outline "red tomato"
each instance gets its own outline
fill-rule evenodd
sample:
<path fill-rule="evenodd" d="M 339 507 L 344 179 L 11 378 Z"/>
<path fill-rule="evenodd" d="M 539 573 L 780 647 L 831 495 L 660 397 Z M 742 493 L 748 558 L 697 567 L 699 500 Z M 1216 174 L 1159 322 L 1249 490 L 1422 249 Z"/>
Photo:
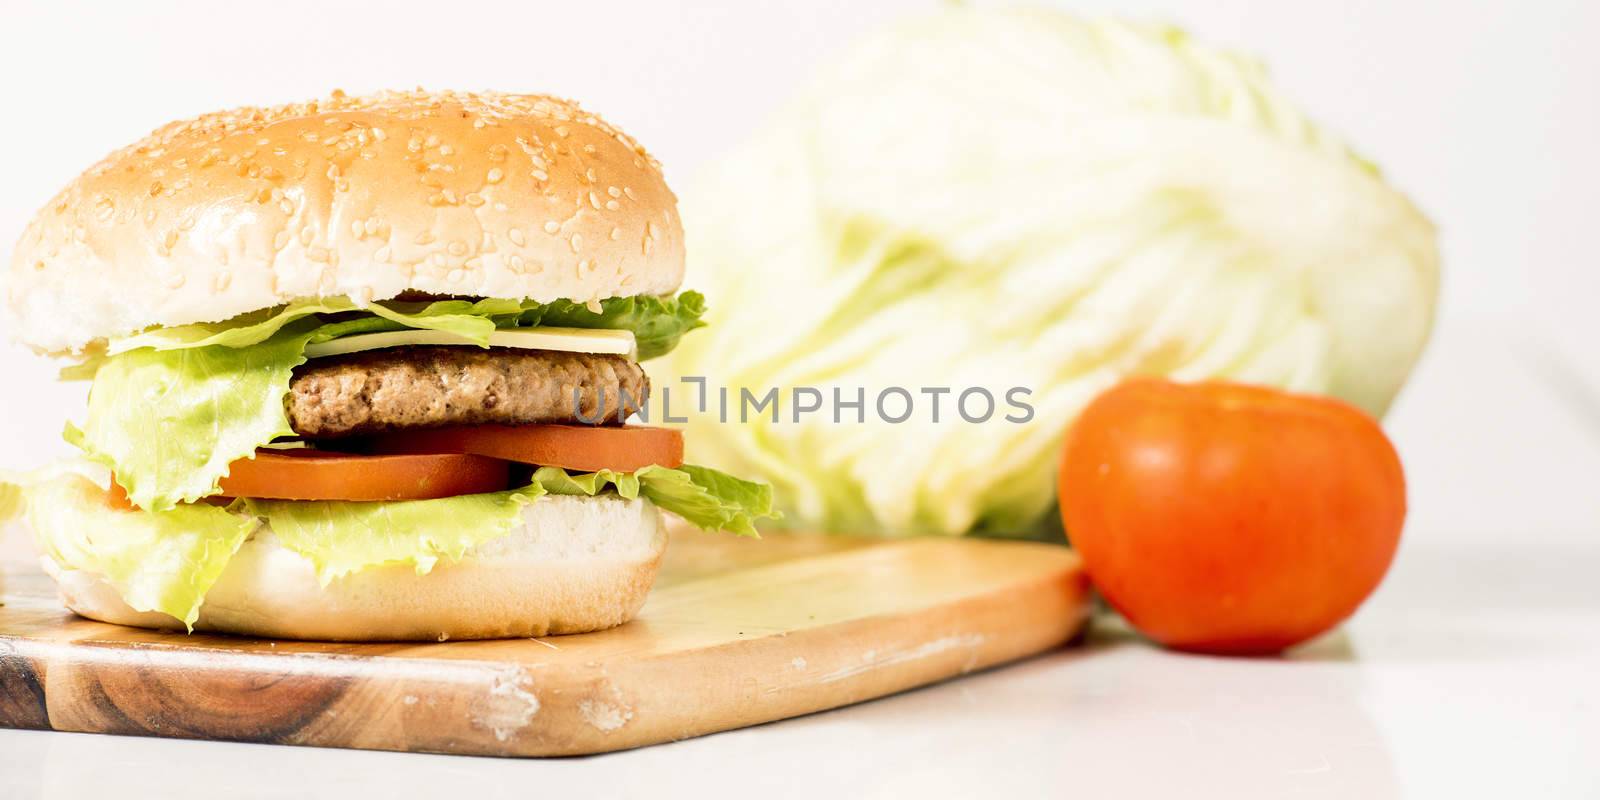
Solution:
<path fill-rule="evenodd" d="M 473 455 L 357 455 L 307 449 L 260 449 L 254 458 L 232 461 L 229 475 L 220 481 L 221 496 L 300 500 L 391 501 L 435 498 L 500 491 L 508 487 L 509 471 L 507 462 Z M 132 508 L 120 484 L 111 483 L 111 499 L 114 505 Z"/>
<path fill-rule="evenodd" d="M 1327 631 L 1354 612 L 1379 584 L 1395 554 L 1406 511 L 1404 474 L 1397 453 L 1376 422 L 1360 410 L 1335 400 L 1225 382 L 1184 385 L 1158 380 L 1134 380 L 1109 390 L 1090 404 L 1068 433 L 1060 476 L 1060 504 L 1067 533 L 1102 595 L 1141 632 L 1166 646 L 1191 651 L 1244 654 L 1276 652 Z"/>
<path fill-rule="evenodd" d="M 622 426 L 616 427 L 542 424 L 529 426 L 477 425 L 407 431 L 377 438 L 371 445 L 377 452 L 398 453 L 468 453 L 542 466 L 552 466 L 586 472 L 608 469 L 621 472 L 631 472 L 652 464 L 674 468 L 683 464 L 683 441 L 681 432 L 671 429 L 642 426 Z"/>

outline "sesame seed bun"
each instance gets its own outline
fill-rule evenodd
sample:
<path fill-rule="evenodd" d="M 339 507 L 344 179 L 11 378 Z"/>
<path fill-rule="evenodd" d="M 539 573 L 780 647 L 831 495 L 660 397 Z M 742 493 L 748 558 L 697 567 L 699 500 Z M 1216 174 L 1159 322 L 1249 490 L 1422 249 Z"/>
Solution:
<path fill-rule="evenodd" d="M 441 563 L 421 576 L 410 565 L 394 564 L 367 568 L 321 586 L 311 561 L 281 545 L 268 527 L 258 531 L 241 546 L 203 601 L 195 630 L 264 637 L 334 641 L 429 641 L 540 636 L 594 631 L 622 625 L 638 612 L 652 583 L 668 539 L 659 511 L 646 500 L 614 497 L 545 496 L 524 508 L 523 524 L 510 534 L 473 549 L 457 562 Z M 79 615 L 107 622 L 138 627 L 183 630 L 181 621 L 160 612 L 135 610 L 99 575 L 58 565 L 46 556 L 42 565 L 55 579 L 64 604 Z"/>
<path fill-rule="evenodd" d="M 50 354 L 81 351 L 97 342 L 155 326 L 214 321 L 304 298 L 343 295 L 367 302 L 409 293 L 581 301 L 676 291 L 683 274 L 683 237 L 675 201 L 656 162 L 632 139 L 569 101 L 537 95 L 430 93 L 417 91 L 353 97 L 336 92 L 327 100 L 271 107 L 237 109 L 172 123 L 106 158 L 67 186 L 32 220 L 13 254 L 5 301 L 15 338 Z"/>

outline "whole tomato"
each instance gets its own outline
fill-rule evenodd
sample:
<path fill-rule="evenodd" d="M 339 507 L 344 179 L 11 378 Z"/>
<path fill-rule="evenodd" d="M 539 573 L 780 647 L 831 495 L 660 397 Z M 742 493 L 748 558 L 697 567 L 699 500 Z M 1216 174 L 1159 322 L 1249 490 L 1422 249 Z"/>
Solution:
<path fill-rule="evenodd" d="M 1171 648 L 1212 653 L 1251 654 L 1276 652 L 1327 631 L 1354 612 L 1379 584 L 1395 554 L 1406 511 L 1404 474 L 1397 453 L 1376 422 L 1360 410 L 1336 400 L 1230 383 L 1181 384 L 1140 378 L 1115 387 L 1093 400 L 1068 433 L 1059 480 L 1060 505 L 1067 533 L 1104 598 L 1145 635 Z"/>

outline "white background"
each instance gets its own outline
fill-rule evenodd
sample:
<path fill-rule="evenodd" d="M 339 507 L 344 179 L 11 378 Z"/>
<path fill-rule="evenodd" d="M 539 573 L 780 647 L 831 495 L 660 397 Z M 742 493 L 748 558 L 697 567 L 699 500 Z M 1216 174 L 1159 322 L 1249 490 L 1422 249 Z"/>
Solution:
<path fill-rule="evenodd" d="M 804 748 L 829 746 L 858 786 L 919 788 L 960 786 L 959 775 L 920 772 L 900 783 L 871 775 L 873 747 L 923 765 L 946 748 L 950 774 L 981 744 L 942 723 L 947 708 L 990 736 L 1027 740 L 1009 770 L 1047 763 L 1055 776 L 1141 775 L 1146 785 L 1164 780 L 1095 730 L 1158 742 L 1169 721 L 1189 726 L 1189 754 L 1169 776 L 1174 787 L 1216 778 L 1253 747 L 1287 754 L 1283 781 L 1248 784 L 1282 791 L 1362 786 L 1367 797 L 1414 789 L 1588 794 L 1596 773 L 1574 773 L 1580 753 L 1595 753 L 1600 549 L 1600 72 L 1600 4 L 1580 2 L 1119 2 L 1075 2 L 1080 11 L 1179 22 L 1203 40 L 1259 54 L 1292 97 L 1384 169 L 1441 227 L 1445 273 L 1439 328 L 1421 366 L 1386 423 L 1406 459 L 1413 511 L 1392 578 L 1351 629 L 1365 673 L 1343 664 L 1182 667 L 1143 649 L 1064 656 L 933 691 L 766 730 L 770 745 L 793 749 L 805 771 L 824 763 Z M 0 24 L 0 171 L 0 241 L 13 242 L 33 211 L 91 162 L 167 120 L 222 107 L 400 86 L 551 92 L 576 97 L 649 145 L 680 185 L 784 100 L 816 63 L 859 33 L 931 2 L 666 3 L 402 3 L 258 2 L 238 5 L 139 3 L 5 5 Z M 347 767 L 403 785 L 409 768 L 449 786 L 466 779 L 465 762 L 274 750 L 219 745 L 201 753 L 181 744 L 27 736 L 17 757 L 45 763 L 42 781 L 66 794 L 103 792 L 126 772 L 78 768 L 125 756 L 133 768 L 169 759 L 199 764 L 215 751 L 227 766 L 201 771 L 219 783 L 239 768 L 338 776 Z M 52 386 L 53 367 L 13 346 L 0 351 L 0 466 L 32 466 L 61 451 L 59 425 L 81 401 L 82 385 Z M 674 761 L 705 777 L 741 760 L 784 768 L 759 742 L 726 736 L 648 752 L 607 774 L 612 785 L 642 787 L 626 774 L 659 776 Z M 1172 688 L 1151 694 L 1117 681 L 1119 674 L 1183 687 L 1197 696 L 1174 721 Z M 1050 734 L 1110 766 L 1051 761 Z M 595 775 L 568 761 L 538 774 L 542 780 Z M 1380 759 L 1350 756 L 1376 738 L 1386 750 Z M 1035 697 L 1072 699 L 1060 708 L 1034 708 Z M 1277 693 L 1272 704 L 1247 701 L 1261 687 Z M 997 723 L 980 701 L 1009 704 Z M 1348 770 L 1323 781 L 1320 759 Z M 1342 709 L 1346 699 L 1367 709 L 1351 718 Z"/>

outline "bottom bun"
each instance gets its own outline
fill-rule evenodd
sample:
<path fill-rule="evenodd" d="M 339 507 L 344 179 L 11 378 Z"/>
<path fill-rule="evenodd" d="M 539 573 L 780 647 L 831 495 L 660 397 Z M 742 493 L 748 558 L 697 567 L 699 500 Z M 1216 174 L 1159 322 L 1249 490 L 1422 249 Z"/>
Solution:
<path fill-rule="evenodd" d="M 283 547 L 265 526 L 244 543 L 205 598 L 195 629 L 261 637 L 339 641 L 404 641 L 527 637 L 595 631 L 623 624 L 636 615 L 654 579 L 667 539 L 660 513 L 649 501 L 607 497 L 546 496 L 525 507 L 523 522 L 514 532 L 471 549 L 460 561 L 440 563 L 423 575 L 410 566 L 393 564 L 365 569 L 321 586 L 309 559 Z M 149 628 L 184 629 L 181 621 L 160 612 L 139 612 L 126 604 L 117 591 L 96 574 L 45 565 L 57 580 L 64 604 L 79 615 L 111 623 Z"/>

